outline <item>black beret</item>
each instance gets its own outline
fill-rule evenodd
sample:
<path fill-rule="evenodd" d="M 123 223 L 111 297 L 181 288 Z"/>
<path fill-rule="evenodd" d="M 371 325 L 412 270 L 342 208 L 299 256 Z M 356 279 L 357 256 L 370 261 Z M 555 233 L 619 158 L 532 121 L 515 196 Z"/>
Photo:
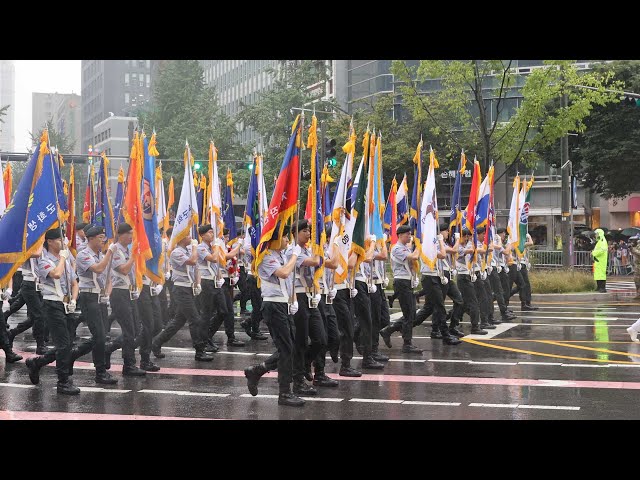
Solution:
<path fill-rule="evenodd" d="M 85 231 L 86 236 L 89 238 L 90 237 L 94 237 L 103 234 L 105 234 L 105 228 L 102 226 L 94 225 Z"/>
<path fill-rule="evenodd" d="M 478 227 L 476 231 L 477 233 L 478 234 L 485 233 L 486 230 L 485 227 Z"/>
<path fill-rule="evenodd" d="M 448 231 L 449 229 L 449 225 L 446 223 L 441 223 L 439 229 L 439 231 Z"/>
<path fill-rule="evenodd" d="M 223 231 L 223 235 L 229 235 L 229 230 L 228 228 L 224 228 Z"/>
<path fill-rule="evenodd" d="M 210 223 L 205 225 L 201 226 L 198 228 L 198 232 L 201 236 L 205 234 L 209 231 L 213 229 Z"/>
<path fill-rule="evenodd" d="M 133 230 L 133 228 L 127 223 L 123 222 L 118 225 L 117 233 L 120 234 L 127 233 Z"/>
<path fill-rule="evenodd" d="M 62 237 L 61 232 L 59 228 L 49 229 L 45 234 L 45 240 L 54 239 L 58 239 Z"/>
<path fill-rule="evenodd" d="M 169 227 L 166 232 L 167 236 L 170 237 L 171 237 L 173 231 L 173 227 Z"/>
<path fill-rule="evenodd" d="M 76 231 L 85 229 L 83 228 L 89 224 L 84 222 L 80 222 L 76 224 Z"/>
<path fill-rule="evenodd" d="M 407 225 L 402 225 L 398 227 L 396 232 L 398 235 L 406 233 L 409 233 L 411 230 L 409 226 Z"/>
<path fill-rule="evenodd" d="M 496 232 L 499 234 L 502 233 L 506 233 L 506 228 L 502 227 L 499 227 Z"/>
<path fill-rule="evenodd" d="M 85 224 L 85 225 L 82 229 L 86 236 L 88 230 L 92 228 L 95 225 L 91 224 Z"/>
<path fill-rule="evenodd" d="M 296 233 L 300 230 L 310 229 L 310 225 L 308 220 L 304 219 L 300 219 L 294 226 L 293 229 L 294 233 Z"/>
<path fill-rule="evenodd" d="M 465 227 L 463 229 L 462 227 L 461 235 L 469 235 L 471 234 L 470 230 Z"/>

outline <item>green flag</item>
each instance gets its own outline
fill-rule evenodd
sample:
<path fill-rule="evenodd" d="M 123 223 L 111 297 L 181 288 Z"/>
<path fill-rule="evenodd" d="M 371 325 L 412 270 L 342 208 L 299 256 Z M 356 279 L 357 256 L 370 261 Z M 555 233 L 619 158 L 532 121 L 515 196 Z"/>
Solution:
<path fill-rule="evenodd" d="M 367 167 L 369 152 L 369 133 L 366 132 L 363 144 L 364 148 L 364 162 L 360 177 L 354 206 L 352 215 L 356 216 L 354 228 L 352 236 L 352 250 L 358 257 L 356 263 L 355 270 L 357 271 L 364 258 L 365 252 L 365 225 L 366 227 L 365 212 L 366 205 L 365 200 L 365 196 L 367 188 Z"/>
<path fill-rule="evenodd" d="M 528 220 L 530 204 L 530 192 L 533 181 L 533 177 L 529 182 L 524 182 L 523 187 L 525 190 L 524 200 L 522 204 L 519 223 L 519 243 L 517 247 L 518 252 L 522 255 L 524 253 L 526 238 L 528 231 Z"/>

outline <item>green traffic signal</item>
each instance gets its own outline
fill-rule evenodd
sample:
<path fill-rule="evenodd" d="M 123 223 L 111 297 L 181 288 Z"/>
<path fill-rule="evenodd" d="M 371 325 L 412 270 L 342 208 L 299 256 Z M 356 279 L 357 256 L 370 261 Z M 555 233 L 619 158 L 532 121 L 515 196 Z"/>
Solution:
<path fill-rule="evenodd" d="M 194 170 L 198 171 L 200 170 L 202 166 L 200 162 L 195 162 L 194 165 Z"/>
<path fill-rule="evenodd" d="M 335 157 L 333 158 L 329 158 L 328 161 L 328 165 L 331 167 L 335 167 L 337 165 L 337 161 Z"/>
<path fill-rule="evenodd" d="M 254 165 L 252 164 L 254 163 L 249 163 L 247 166 L 247 167 L 249 170 L 253 170 Z"/>

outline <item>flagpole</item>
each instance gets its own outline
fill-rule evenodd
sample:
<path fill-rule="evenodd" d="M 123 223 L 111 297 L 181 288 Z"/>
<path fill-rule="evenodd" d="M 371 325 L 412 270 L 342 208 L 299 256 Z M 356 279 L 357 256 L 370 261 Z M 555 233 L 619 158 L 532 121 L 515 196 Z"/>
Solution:
<path fill-rule="evenodd" d="M 296 228 L 299 221 L 300 211 L 300 194 L 301 186 L 302 164 L 302 151 L 304 144 L 303 140 L 304 118 L 304 111 L 302 111 L 300 115 L 300 125 L 298 126 L 298 130 L 300 137 L 299 164 L 298 175 L 299 173 L 298 184 L 298 192 L 296 210 Z M 290 304 L 292 304 L 296 301 L 295 288 L 296 273 L 296 269 L 294 267 L 293 274 L 294 272 L 290 300 Z M 296 238 L 298 232 L 296 230 Z M 294 231 L 292 227 L 291 232 Z"/>

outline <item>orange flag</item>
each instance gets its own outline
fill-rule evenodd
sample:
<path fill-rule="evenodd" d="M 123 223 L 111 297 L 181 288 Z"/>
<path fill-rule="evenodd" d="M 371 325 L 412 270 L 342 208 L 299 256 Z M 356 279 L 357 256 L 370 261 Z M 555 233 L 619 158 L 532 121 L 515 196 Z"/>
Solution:
<path fill-rule="evenodd" d="M 9 205 L 11 198 L 13 178 L 11 164 L 7 161 L 7 166 L 3 173 L 4 190 L 5 196 L 5 205 Z"/>
<path fill-rule="evenodd" d="M 144 155 L 143 140 L 141 136 L 136 132 L 133 142 L 130 158 L 130 162 L 127 177 L 127 189 L 125 198 L 123 204 L 123 213 L 125 221 L 133 228 L 132 254 L 135 258 L 136 289 L 141 291 L 142 285 L 142 277 L 146 272 L 146 261 L 153 256 L 145 230 L 143 220 L 143 211 L 141 201 L 141 194 L 140 189 Z"/>
<path fill-rule="evenodd" d="M 175 178 L 171 177 L 170 182 L 168 189 L 168 193 L 167 212 L 164 221 L 164 230 L 165 235 L 169 227 L 169 223 L 170 211 L 175 202 L 175 196 L 174 179 Z"/>

